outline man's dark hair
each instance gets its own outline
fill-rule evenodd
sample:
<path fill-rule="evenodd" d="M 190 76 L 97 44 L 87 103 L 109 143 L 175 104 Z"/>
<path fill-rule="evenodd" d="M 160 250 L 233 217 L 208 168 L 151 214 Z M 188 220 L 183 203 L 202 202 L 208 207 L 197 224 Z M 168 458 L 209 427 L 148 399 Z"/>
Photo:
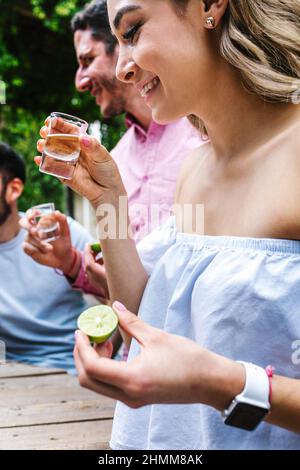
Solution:
<path fill-rule="evenodd" d="M 25 165 L 21 157 L 8 145 L 0 141 L 0 174 L 9 180 L 15 178 L 19 178 L 25 185 L 26 178 Z"/>
<path fill-rule="evenodd" d="M 105 42 L 106 52 L 109 56 L 114 53 L 117 43 L 116 38 L 112 35 L 108 18 L 107 1 L 105 0 L 93 0 L 84 7 L 84 9 L 78 12 L 71 21 L 71 27 L 73 34 L 77 31 L 90 29 L 92 36 L 95 40 Z"/>

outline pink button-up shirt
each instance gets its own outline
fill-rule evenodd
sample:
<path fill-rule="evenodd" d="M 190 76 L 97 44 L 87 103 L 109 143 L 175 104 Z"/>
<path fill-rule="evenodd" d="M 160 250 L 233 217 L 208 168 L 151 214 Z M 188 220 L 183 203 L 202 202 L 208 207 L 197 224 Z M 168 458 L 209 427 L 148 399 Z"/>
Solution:
<path fill-rule="evenodd" d="M 168 218 L 174 201 L 176 182 L 182 162 L 189 152 L 203 144 L 200 134 L 189 122 L 186 118 L 167 125 L 162 125 L 152 122 L 147 132 L 131 118 L 127 117 L 126 121 L 128 129 L 111 153 L 118 166 L 128 197 L 130 219 L 136 242 L 140 240 Z M 87 292 L 104 296 L 102 291 L 97 292 L 89 284 L 84 271 L 82 263 L 80 272 L 72 287 L 79 288 Z"/>
<path fill-rule="evenodd" d="M 128 116 L 127 121 L 128 130 L 111 153 L 117 164 L 128 195 L 130 220 L 136 241 L 140 240 L 168 218 L 174 199 L 176 183 L 182 161 L 192 149 L 199 147 L 203 142 L 199 133 L 189 122 L 186 118 L 167 125 L 162 125 L 152 122 L 147 132 Z"/>

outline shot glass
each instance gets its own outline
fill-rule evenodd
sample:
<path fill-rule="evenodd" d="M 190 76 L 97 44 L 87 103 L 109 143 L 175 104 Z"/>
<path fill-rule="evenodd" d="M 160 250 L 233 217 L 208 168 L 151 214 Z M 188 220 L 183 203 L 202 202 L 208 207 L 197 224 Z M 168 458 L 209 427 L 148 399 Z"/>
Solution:
<path fill-rule="evenodd" d="M 32 207 L 30 210 L 31 215 L 35 222 L 38 234 L 41 241 L 46 242 L 50 242 L 56 240 L 59 236 L 59 225 L 55 217 L 55 207 L 54 203 L 47 203 Z"/>
<path fill-rule="evenodd" d="M 62 113 L 57 112 L 53 112 L 50 116 L 49 133 L 46 140 L 41 162 L 39 168 L 41 172 L 65 179 L 71 180 L 80 154 L 80 148 L 79 139 L 80 135 L 85 134 L 88 128 L 88 123 L 80 118 Z M 63 120 L 63 125 L 57 126 L 57 119 Z"/>

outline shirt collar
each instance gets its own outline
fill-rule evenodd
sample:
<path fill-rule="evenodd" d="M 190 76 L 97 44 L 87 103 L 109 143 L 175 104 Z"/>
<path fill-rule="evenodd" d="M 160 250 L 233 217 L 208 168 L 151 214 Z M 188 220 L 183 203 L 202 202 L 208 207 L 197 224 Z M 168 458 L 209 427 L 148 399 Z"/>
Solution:
<path fill-rule="evenodd" d="M 127 113 L 125 117 L 125 123 L 128 129 L 132 127 L 134 127 L 136 131 L 142 138 L 146 139 L 150 132 L 155 133 L 163 132 L 163 131 L 166 127 L 166 125 L 159 124 L 154 121 L 151 121 L 151 123 L 147 131 L 141 126 L 131 114 Z"/>

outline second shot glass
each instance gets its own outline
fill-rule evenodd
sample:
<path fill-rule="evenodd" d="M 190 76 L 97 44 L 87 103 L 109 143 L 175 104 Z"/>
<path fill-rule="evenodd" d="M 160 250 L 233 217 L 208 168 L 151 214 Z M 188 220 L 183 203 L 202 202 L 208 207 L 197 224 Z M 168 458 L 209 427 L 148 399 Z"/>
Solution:
<path fill-rule="evenodd" d="M 55 217 L 55 207 L 54 203 L 46 203 L 35 206 L 30 209 L 30 213 L 31 217 L 34 221 L 40 240 L 47 243 L 56 240 L 59 236 L 59 225 Z"/>

